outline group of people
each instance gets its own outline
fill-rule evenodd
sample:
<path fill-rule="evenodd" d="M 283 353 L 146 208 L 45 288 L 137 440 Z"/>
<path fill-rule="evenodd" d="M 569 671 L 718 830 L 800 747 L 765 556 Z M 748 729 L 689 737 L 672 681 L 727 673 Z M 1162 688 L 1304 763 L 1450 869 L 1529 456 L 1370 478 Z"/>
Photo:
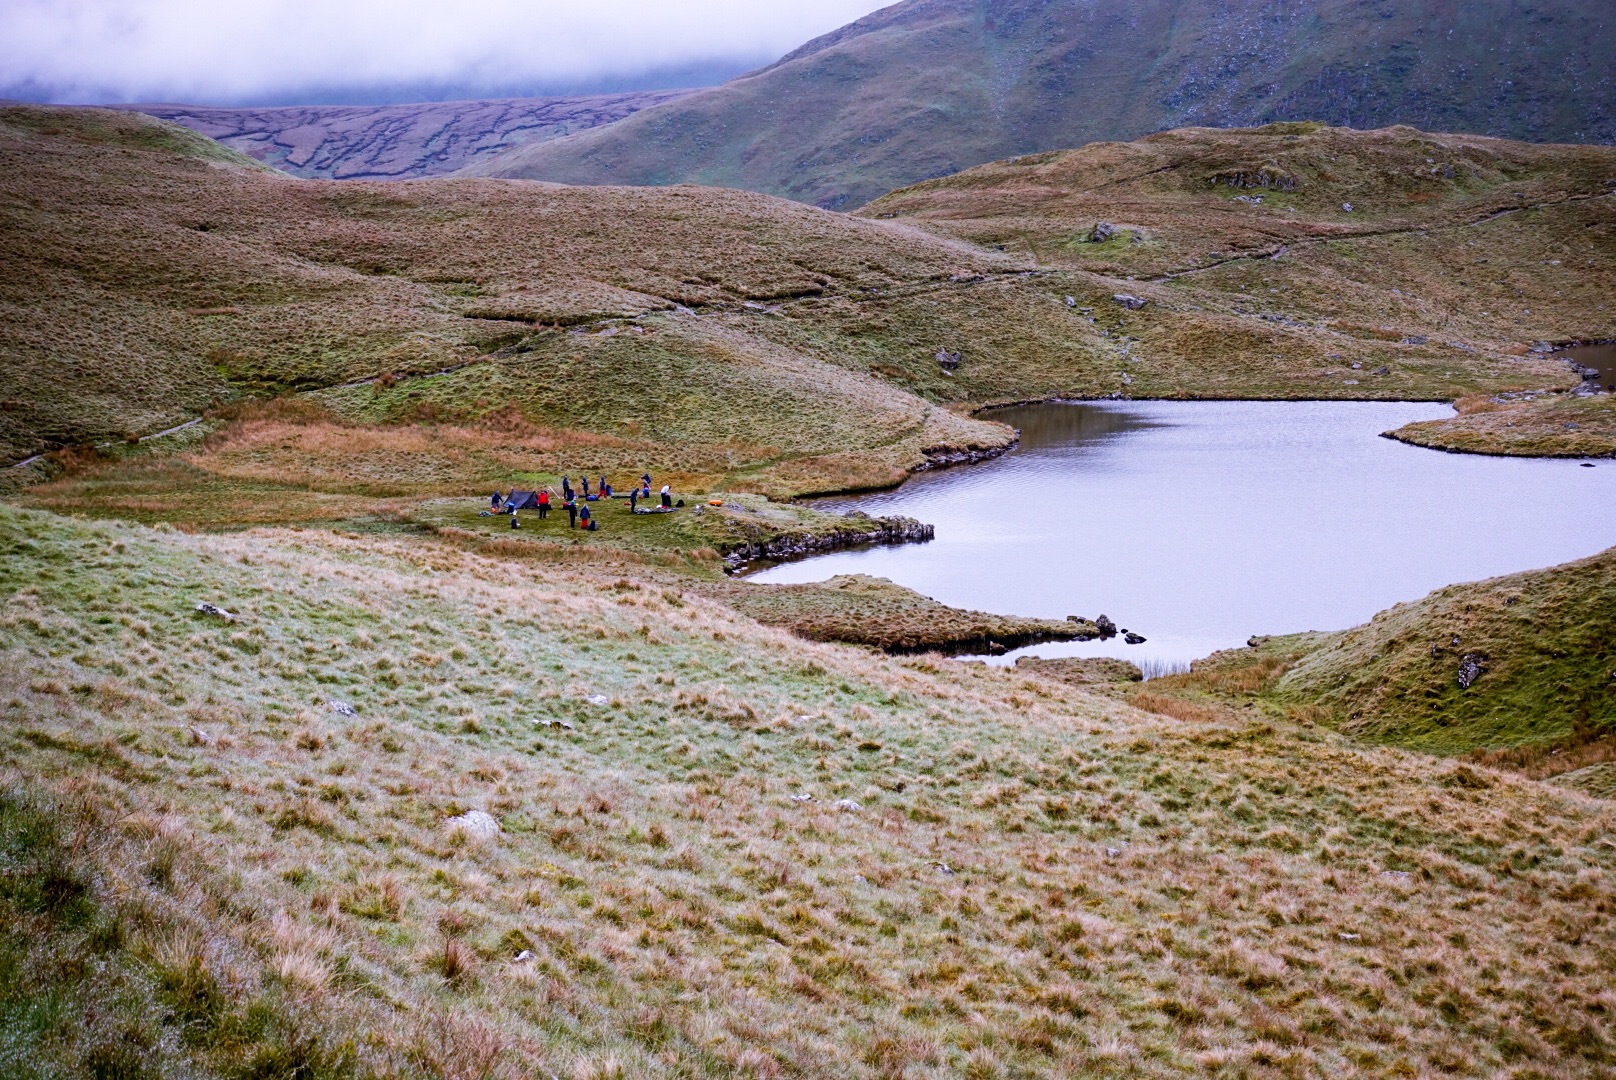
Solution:
<path fill-rule="evenodd" d="M 559 498 L 569 518 L 569 528 L 578 528 L 588 531 L 597 531 L 598 525 L 588 503 L 616 497 L 614 490 L 604 475 L 600 476 L 594 492 L 591 492 L 589 477 L 580 476 L 581 492 L 574 489 L 569 475 L 561 477 Z M 527 503 L 524 494 L 513 488 L 509 496 L 502 496 L 496 489 L 491 496 L 489 514 L 509 513 L 511 529 L 520 529 L 518 511 L 529 507 L 537 509 L 540 520 L 547 520 L 552 503 L 553 490 L 547 486 L 537 491 L 533 502 Z M 637 512 L 640 501 L 651 502 L 652 477 L 647 473 L 642 475 L 638 484 L 631 486 L 627 496 L 630 512 Z M 661 509 L 672 510 L 673 503 L 670 485 L 663 485 L 659 492 Z"/>

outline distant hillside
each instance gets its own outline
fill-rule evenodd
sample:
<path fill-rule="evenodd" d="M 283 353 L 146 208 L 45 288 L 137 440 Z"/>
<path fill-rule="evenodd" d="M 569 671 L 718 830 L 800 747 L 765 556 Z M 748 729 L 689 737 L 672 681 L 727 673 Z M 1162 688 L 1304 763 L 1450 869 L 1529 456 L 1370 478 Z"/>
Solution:
<path fill-rule="evenodd" d="M 1403 123 L 1434 130 L 1475 132 L 1535 141 L 1616 142 L 1616 84 L 1608 65 L 1616 44 L 1616 17 L 1608 5 L 1572 0 L 1410 0 L 1404 3 L 1328 0 L 1305 4 L 1252 0 L 1140 0 L 1130 4 L 1044 0 L 907 0 L 809 43 L 770 67 L 596 130 L 513 150 L 471 166 L 478 173 L 579 183 L 658 184 L 688 182 L 747 188 L 839 209 L 859 205 L 896 187 L 1010 156 L 1138 136 L 1178 126 L 1247 126 L 1294 118 L 1364 128 Z"/>
<path fill-rule="evenodd" d="M 618 121 L 641 109 L 686 96 L 690 90 L 663 90 L 586 96 L 462 101 L 377 106 L 318 106 L 267 108 L 227 108 L 164 104 L 133 105 L 134 110 L 181 124 L 283 171 L 309 179 L 400 179 L 443 175 L 500 152 Z"/>
<path fill-rule="evenodd" d="M 26 107 L 0 111 L 0 463 L 60 448 L 151 435 L 241 396 L 306 390 L 352 423 L 479 422 L 510 409 L 532 422 L 634 442 L 623 454 L 728 489 L 785 495 L 893 483 L 938 452 L 1002 442 L 1004 429 L 963 418 L 946 406 L 1051 397 L 1442 399 L 1578 383 L 1560 360 L 1527 354 L 1538 338 L 1605 336 L 1616 266 L 1616 147 L 1541 146 L 1393 129 L 1368 133 L 1293 124 L 1248 131 L 1190 130 L 987 167 L 899 192 L 853 217 L 749 192 L 691 188 L 584 188 L 467 178 L 333 184 L 291 178 L 175 124 L 128 112 Z M 365 464 L 363 455 L 321 453 L 317 466 L 255 451 L 254 468 L 328 482 Z M 464 455 L 420 472 L 432 491 L 481 483 L 485 467 Z M 1292 190 L 1209 183 L 1226 174 L 1290 184 Z M 1090 241 L 1097 220 L 1115 223 L 1110 240 Z"/>

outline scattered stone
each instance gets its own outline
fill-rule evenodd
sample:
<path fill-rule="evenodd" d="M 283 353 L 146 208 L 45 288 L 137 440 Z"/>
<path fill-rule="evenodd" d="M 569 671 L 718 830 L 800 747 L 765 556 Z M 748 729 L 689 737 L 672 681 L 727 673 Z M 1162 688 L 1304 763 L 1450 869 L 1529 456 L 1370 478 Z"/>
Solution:
<path fill-rule="evenodd" d="M 1349 942 L 1360 940 L 1360 934 L 1346 933 L 1342 932 L 1337 935 L 1340 940 Z"/>
<path fill-rule="evenodd" d="M 1408 335 L 1403 337 L 1401 343 L 1409 345 L 1423 345 L 1427 344 L 1429 339 L 1423 335 Z"/>
<path fill-rule="evenodd" d="M 346 717 L 356 717 L 357 713 L 353 706 L 345 702 L 338 700 L 333 700 L 328 703 L 329 709 L 334 713 Z"/>
<path fill-rule="evenodd" d="M 1108 858 L 1117 858 L 1123 853 L 1123 849 L 1119 847 L 1108 847 L 1105 848 L 1105 852 Z"/>
<path fill-rule="evenodd" d="M 1352 203 L 1343 203 L 1342 208 L 1343 212 L 1352 213 L 1354 209 Z"/>
<path fill-rule="evenodd" d="M 1361 362 L 1354 362 L 1350 365 L 1353 370 L 1361 370 L 1363 366 Z"/>
<path fill-rule="evenodd" d="M 943 862 L 939 862 L 933 865 L 937 871 L 945 875 L 954 875 L 958 872 Z"/>
<path fill-rule="evenodd" d="M 868 883 L 867 879 L 861 874 L 857 874 L 853 876 L 856 884 L 863 885 L 867 885 Z"/>
<path fill-rule="evenodd" d="M 1069 295 L 1065 297 L 1065 303 L 1067 307 L 1075 309 L 1077 306 L 1077 302 L 1075 297 Z"/>
<path fill-rule="evenodd" d="M 228 622 L 237 619 L 236 615 L 214 604 L 205 601 L 197 604 L 195 608 L 195 612 L 208 616 L 220 618 Z"/>
<path fill-rule="evenodd" d="M 555 728 L 560 728 L 571 731 L 575 729 L 575 725 L 568 721 L 556 719 L 540 719 L 534 721 L 536 726 Z"/>
<path fill-rule="evenodd" d="M 947 371 L 957 370 L 962 360 L 962 354 L 958 351 L 952 352 L 945 348 L 939 348 L 935 354 L 935 358 L 943 369 Z"/>
<path fill-rule="evenodd" d="M 513 963 L 518 964 L 525 964 L 533 961 L 534 955 L 530 950 L 524 949 L 513 958 Z"/>
<path fill-rule="evenodd" d="M 464 814 L 450 819 L 447 824 L 451 830 L 458 830 L 473 838 L 484 839 L 492 837 L 500 833 L 502 828 L 493 816 L 482 810 L 471 810 Z"/>
<path fill-rule="evenodd" d="M 1373 371 L 1372 374 L 1379 376 L 1387 376 L 1392 372 L 1388 366 L 1381 366 Z"/>
<path fill-rule="evenodd" d="M 808 793 L 800 793 L 789 796 L 790 800 L 796 803 L 805 803 L 813 801 L 814 797 Z"/>
<path fill-rule="evenodd" d="M 1108 638 L 1116 636 L 1118 632 L 1116 625 L 1108 616 L 1101 614 L 1095 621 L 1095 625 L 1099 632 L 1102 638 Z"/>
<path fill-rule="evenodd" d="M 605 706 L 609 704 L 610 700 L 608 696 L 603 694 L 595 694 L 587 697 L 586 700 L 588 704 L 599 707 Z"/>
<path fill-rule="evenodd" d="M 1580 463 L 1580 467 L 1587 468 L 1594 468 L 1596 467 L 1593 463 L 1589 462 Z"/>
<path fill-rule="evenodd" d="M 188 730 L 194 745 L 207 746 L 212 745 L 214 741 L 213 737 L 201 729 L 195 726 L 190 726 Z"/>
<path fill-rule="evenodd" d="M 1413 876 L 1411 872 L 1405 871 L 1386 870 L 1382 872 L 1382 876 L 1400 880 L 1411 880 Z"/>
<path fill-rule="evenodd" d="M 1130 294 L 1121 293 L 1112 295 L 1113 301 L 1130 310 L 1138 310 L 1147 305 L 1148 301 L 1142 298 Z"/>
<path fill-rule="evenodd" d="M 835 801 L 834 806 L 836 809 L 848 812 L 858 812 L 862 810 L 861 805 L 853 799 L 847 798 L 843 798 Z"/>
<path fill-rule="evenodd" d="M 1134 645 L 1144 643 L 1148 640 L 1143 636 L 1131 631 L 1125 634 L 1124 639 L 1127 644 Z"/>
<path fill-rule="evenodd" d="M 1473 653 L 1463 656 L 1458 671 L 1458 685 L 1463 690 L 1468 690 L 1486 670 L 1486 656 Z"/>
<path fill-rule="evenodd" d="M 1115 224 L 1102 221 L 1096 223 L 1090 233 L 1088 240 L 1092 243 L 1103 243 L 1111 240 L 1119 236 L 1121 231 Z"/>

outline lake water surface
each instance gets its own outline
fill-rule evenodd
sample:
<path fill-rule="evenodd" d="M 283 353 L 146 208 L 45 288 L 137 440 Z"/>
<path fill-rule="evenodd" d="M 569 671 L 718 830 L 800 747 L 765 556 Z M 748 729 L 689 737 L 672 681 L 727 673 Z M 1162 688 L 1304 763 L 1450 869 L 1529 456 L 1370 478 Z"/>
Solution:
<path fill-rule="evenodd" d="M 1607 391 L 1616 391 L 1616 344 L 1579 346 L 1567 349 L 1558 354 L 1573 360 L 1583 366 L 1599 372 L 1599 385 Z"/>
<path fill-rule="evenodd" d="M 933 543 L 842 552 L 764 569 L 751 580 L 780 583 L 806 582 L 854 572 L 885 577 L 956 607 L 1047 618 L 1106 615 L 1149 639 L 1132 647 L 1119 640 L 1040 644 L 1020 652 L 1048 657 L 1112 655 L 1178 665 L 1261 634 L 1347 628 L 1400 601 L 1416 599 L 1443 585 L 1566 562 L 1616 545 L 1616 462 L 1516 459 L 1451 454 L 1408 446 L 1378 436 L 1408 422 L 1451 415 L 1447 406 L 1409 403 L 1121 402 L 1014 408 L 991 414 L 1023 431 L 1020 448 L 991 462 L 916 476 L 894 492 L 819 501 L 825 508 L 911 516 L 937 526 Z"/>

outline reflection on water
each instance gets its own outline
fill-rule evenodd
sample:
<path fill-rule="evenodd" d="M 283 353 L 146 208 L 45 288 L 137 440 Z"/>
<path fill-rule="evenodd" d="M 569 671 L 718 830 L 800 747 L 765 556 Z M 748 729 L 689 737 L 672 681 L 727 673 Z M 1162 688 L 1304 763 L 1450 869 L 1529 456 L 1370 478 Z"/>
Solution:
<path fill-rule="evenodd" d="M 988 418 L 1008 425 L 1021 431 L 1020 446 L 1027 450 L 1076 447 L 1108 438 L 1159 426 L 1159 422 L 1139 413 L 1116 409 L 1105 409 L 1086 406 L 1040 405 L 999 408 L 984 415 Z"/>
<path fill-rule="evenodd" d="M 1380 610 L 1447 584 L 1570 561 L 1616 544 L 1616 463 L 1581 469 L 1576 461 L 1489 458 L 1424 450 L 1377 437 L 1379 433 L 1413 421 L 1452 415 L 1445 405 L 1395 403 L 1122 402 L 1021 407 L 994 414 L 1024 432 L 1020 448 L 993 462 L 920 475 L 893 492 L 823 501 L 837 508 L 913 516 L 938 527 L 933 543 L 838 553 L 760 571 L 753 579 L 770 582 L 818 581 L 843 572 L 881 575 L 954 606 L 1050 618 L 1104 613 L 1150 640 L 1133 648 L 1119 641 L 1038 645 L 1024 651 L 1041 655 L 1111 655 L 1178 664 L 1245 641 L 1250 634 L 1336 629 L 1361 623 Z"/>
<path fill-rule="evenodd" d="M 1569 358 L 1584 367 L 1593 369 L 1599 372 L 1599 383 L 1606 391 L 1616 391 L 1616 345 L 1610 344 L 1581 346 L 1565 350 L 1558 354 Z"/>

